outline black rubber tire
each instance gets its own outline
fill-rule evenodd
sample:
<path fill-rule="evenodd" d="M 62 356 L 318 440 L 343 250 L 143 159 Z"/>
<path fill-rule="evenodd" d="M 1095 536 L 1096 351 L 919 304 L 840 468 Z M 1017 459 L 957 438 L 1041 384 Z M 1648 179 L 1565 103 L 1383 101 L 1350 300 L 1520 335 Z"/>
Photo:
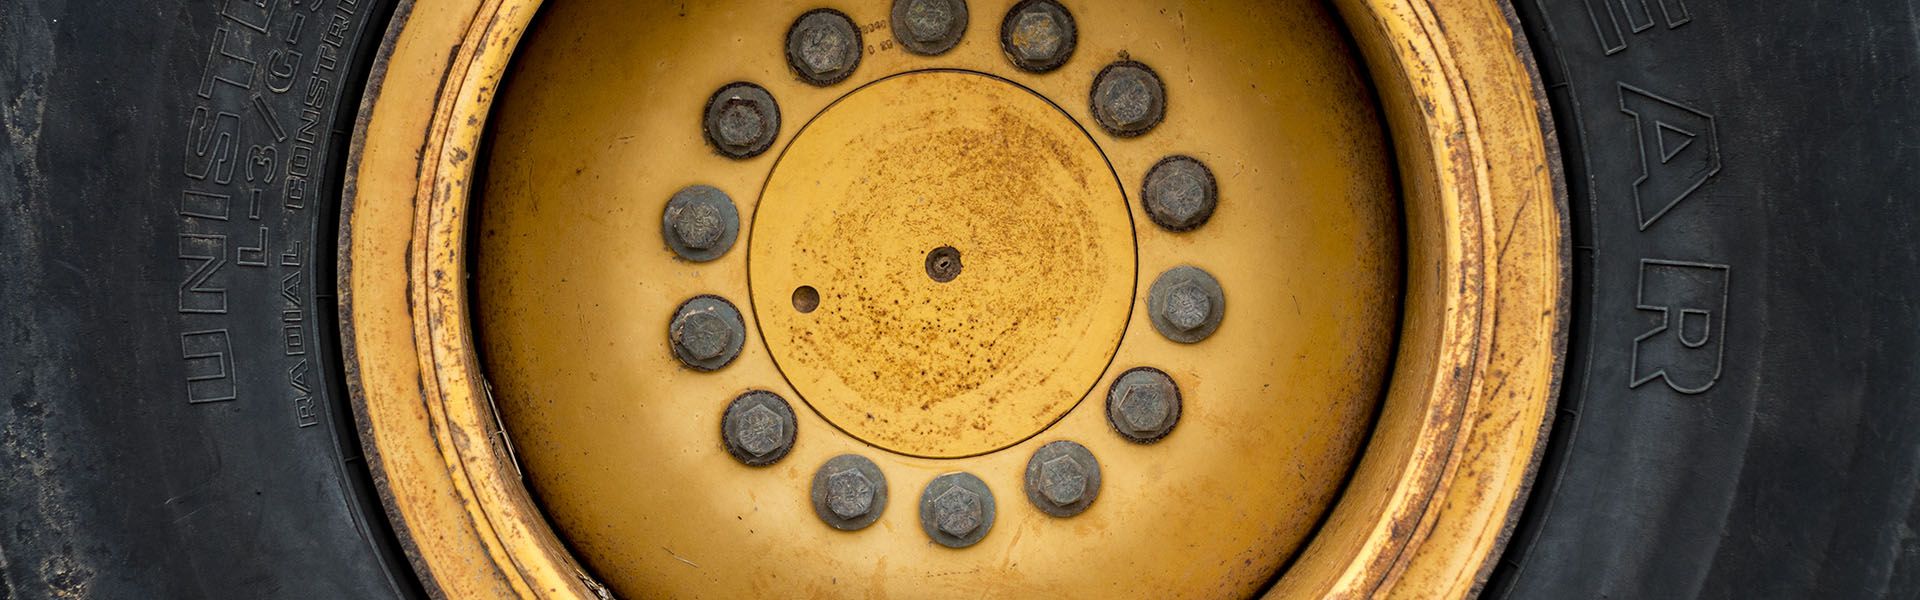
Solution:
<path fill-rule="evenodd" d="M 363 462 L 340 375 L 335 328 L 333 245 L 343 158 L 370 60 L 392 7 L 382 0 L 299 0 L 196 2 L 29 1 L 0 3 L 0 274 L 0 533 L 0 598 L 369 598 L 417 596 L 420 588 L 390 532 Z"/>
<path fill-rule="evenodd" d="M 1920 280 L 1920 23 L 1910 0 L 1514 0 L 1545 77 L 1563 150 L 1572 208 L 1576 288 L 1567 375 L 1547 454 L 1522 520 L 1486 595 L 1501 598 L 1920 598 Z"/>

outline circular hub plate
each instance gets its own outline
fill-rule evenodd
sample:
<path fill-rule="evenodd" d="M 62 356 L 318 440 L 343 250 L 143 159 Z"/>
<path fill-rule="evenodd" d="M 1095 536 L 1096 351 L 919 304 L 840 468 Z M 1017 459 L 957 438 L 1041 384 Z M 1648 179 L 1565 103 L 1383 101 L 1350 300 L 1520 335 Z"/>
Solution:
<path fill-rule="evenodd" d="M 995 77 L 964 71 L 928 71 L 887 78 L 853 92 L 825 111 L 796 136 L 774 169 L 753 220 L 748 259 L 752 295 L 763 337 L 779 368 L 810 405 L 835 426 L 871 444 L 905 454 L 951 458 L 989 452 L 1029 438 L 1070 410 L 1101 377 L 1125 329 L 1135 281 L 1132 226 L 1123 189 L 1094 141 L 1068 115 L 1027 89 Z M 958 251 L 960 272 L 944 283 L 934 277 L 926 256 L 945 246 Z M 790 298 L 803 285 L 817 289 L 821 300 L 813 313 L 797 310 Z"/>

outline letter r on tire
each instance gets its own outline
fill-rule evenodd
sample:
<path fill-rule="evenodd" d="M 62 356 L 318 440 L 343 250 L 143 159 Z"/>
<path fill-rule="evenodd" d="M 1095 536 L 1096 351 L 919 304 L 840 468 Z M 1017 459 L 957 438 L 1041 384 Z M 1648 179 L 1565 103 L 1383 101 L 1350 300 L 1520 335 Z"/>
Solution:
<path fill-rule="evenodd" d="M 1702 394 L 1714 385 L 1721 373 L 1725 331 L 1729 267 L 1724 265 L 1644 259 L 1640 263 L 1638 310 L 1657 315 L 1655 327 L 1635 338 L 1630 388 L 1637 388 L 1656 379 L 1664 381 L 1671 390 L 1685 394 Z"/>

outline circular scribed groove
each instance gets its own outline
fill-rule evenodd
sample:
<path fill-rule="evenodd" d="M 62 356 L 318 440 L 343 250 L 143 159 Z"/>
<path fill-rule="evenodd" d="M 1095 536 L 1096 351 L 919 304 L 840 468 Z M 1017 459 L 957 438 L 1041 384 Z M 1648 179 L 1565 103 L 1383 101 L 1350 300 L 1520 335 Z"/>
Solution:
<path fill-rule="evenodd" d="M 881 80 L 848 95 L 805 127 L 779 159 L 758 205 L 748 249 L 750 284 L 762 334 L 777 365 L 807 403 L 837 427 L 878 447 L 915 456 L 956 457 L 991 452 L 1032 436 L 1071 409 L 1101 377 L 1127 324 L 1135 280 L 1132 225 L 1124 192 L 1097 145 L 1069 116 L 1031 91 L 1001 79 L 973 72 L 928 70 Z M 813 285 L 822 297 L 813 313 L 792 311 L 792 289 Z"/>

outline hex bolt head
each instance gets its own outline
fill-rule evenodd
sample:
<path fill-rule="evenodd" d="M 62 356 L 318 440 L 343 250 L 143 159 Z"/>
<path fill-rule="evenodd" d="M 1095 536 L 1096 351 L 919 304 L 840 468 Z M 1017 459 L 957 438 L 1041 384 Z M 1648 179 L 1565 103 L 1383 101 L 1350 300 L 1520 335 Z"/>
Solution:
<path fill-rule="evenodd" d="M 1153 385 L 1134 385 L 1125 389 L 1120 397 L 1118 407 L 1121 423 L 1128 431 L 1138 435 L 1148 435 L 1158 430 L 1166 421 L 1172 410 L 1169 399 L 1170 393 L 1161 386 Z"/>
<path fill-rule="evenodd" d="M 754 457 L 764 457 L 779 447 L 778 438 L 784 435 L 787 427 L 773 411 L 763 406 L 755 406 L 743 413 L 737 437 L 740 441 L 740 447 Z"/>
<path fill-rule="evenodd" d="M 882 515 L 889 496 L 885 478 L 872 461 L 859 455 L 846 454 L 832 458 L 820 467 L 813 477 L 810 496 L 816 515 L 829 526 L 845 531 L 860 530 L 870 525 Z"/>
<path fill-rule="evenodd" d="M 949 489 L 934 500 L 936 525 L 941 533 L 957 537 L 963 537 L 977 529 L 981 524 L 982 505 L 978 494 L 959 487 Z"/>
<path fill-rule="evenodd" d="M 663 237 L 670 248 L 682 259 L 697 262 L 711 261 L 725 254 L 737 239 L 740 224 L 737 209 L 728 195 L 712 186 L 696 185 L 679 190 L 668 202 L 663 215 Z"/>
<path fill-rule="evenodd" d="M 789 65 L 802 80 L 817 86 L 833 85 L 846 79 L 854 72 L 862 57 L 862 39 L 859 29 L 847 15 L 837 10 L 822 8 L 809 11 L 801 15 L 788 30 L 786 42 L 786 55 Z"/>
<path fill-rule="evenodd" d="M 1204 163 L 1190 156 L 1174 155 L 1162 159 L 1150 169 L 1144 180 L 1141 195 L 1145 211 L 1151 220 L 1166 230 L 1180 232 L 1196 229 L 1208 221 L 1216 208 L 1218 197 L 1217 183 L 1211 171 Z"/>
<path fill-rule="evenodd" d="M 828 479 L 827 505 L 832 512 L 843 519 L 852 519 L 864 515 L 871 509 L 874 492 L 873 484 L 866 476 L 856 470 L 849 469 L 832 474 Z"/>
<path fill-rule="evenodd" d="M 964 548 L 977 543 L 989 533 L 995 520 L 995 503 L 991 492 L 978 477 L 963 471 L 937 476 L 925 489 L 921 497 L 920 510 L 923 531 L 935 542 L 950 548 Z"/>
<path fill-rule="evenodd" d="M 1146 444 L 1157 442 L 1171 432 L 1180 419 L 1182 400 L 1178 387 L 1165 372 L 1149 367 L 1137 367 L 1123 373 L 1109 389 L 1106 408 L 1109 422 L 1115 431 L 1130 441 Z"/>
<path fill-rule="evenodd" d="M 1038 449 L 1028 462 L 1025 473 L 1026 494 L 1031 503 L 1044 513 L 1057 517 L 1071 517 L 1085 511 L 1097 497 L 1101 486 L 1101 474 L 1098 462 L 1084 446 L 1072 441 L 1058 440 L 1047 444 Z"/>
<path fill-rule="evenodd" d="M 722 356 L 735 341 L 735 336 L 722 317 L 709 313 L 692 313 L 680 320 L 675 341 L 686 355 L 696 360 L 709 360 Z"/>
<path fill-rule="evenodd" d="M 685 365 L 699 371 L 712 371 L 724 367 L 737 357 L 743 346 L 746 334 L 743 318 L 733 304 L 719 296 L 703 295 L 688 300 L 677 309 L 669 325 L 669 343 L 676 357 Z"/>
<path fill-rule="evenodd" d="M 1060 22 L 1053 15 L 1043 12 L 1035 11 L 1019 15 L 1015 21 L 1013 50 L 1019 58 L 1029 61 L 1044 61 L 1059 51 L 1062 42 Z"/>
<path fill-rule="evenodd" d="M 797 426 L 795 416 L 789 404 L 778 395 L 767 391 L 751 391 L 737 397 L 729 404 L 722 417 L 722 440 L 729 454 L 747 466 L 764 466 L 773 464 L 786 456 L 792 448 L 796 438 Z"/>
<path fill-rule="evenodd" d="M 1197 343 L 1209 337 L 1219 328 L 1224 317 L 1225 305 L 1224 293 L 1218 281 L 1205 271 L 1191 266 L 1180 266 L 1169 270 L 1159 276 L 1149 289 L 1147 306 L 1149 319 L 1157 331 L 1169 339 L 1181 343 Z"/>
<path fill-rule="evenodd" d="M 724 232 L 721 213 L 711 205 L 700 204 L 688 207 L 677 215 L 670 224 L 675 239 L 688 248 L 698 250 L 710 249 L 720 241 Z"/>
<path fill-rule="evenodd" d="M 1183 281 L 1174 285 L 1168 294 L 1162 310 L 1161 317 L 1174 327 L 1182 331 L 1192 331 L 1204 325 L 1211 311 L 1211 302 L 1204 290 L 1191 281 Z"/>
<path fill-rule="evenodd" d="M 778 106 L 768 92 L 760 86 L 749 82 L 735 82 L 722 87 L 708 100 L 703 119 L 703 131 L 708 141 L 723 155 L 737 159 L 750 158 L 763 153 L 770 148 L 779 131 L 780 117 Z"/>
<path fill-rule="evenodd" d="M 951 50 L 959 43 L 969 23 L 969 13 L 965 0 L 895 0 L 891 12 L 891 27 L 897 41 L 908 51 L 920 55 L 939 55 Z"/>
<path fill-rule="evenodd" d="M 1165 87 L 1156 73 L 1145 64 L 1133 61 L 1120 61 L 1108 65 L 1097 75 L 1090 92 L 1091 111 L 1095 119 L 1106 132 L 1118 137 L 1132 137 L 1144 134 L 1160 123 L 1166 114 L 1167 100 Z"/>
<path fill-rule="evenodd" d="M 1001 41 L 1003 52 L 1018 69 L 1035 73 L 1043 73 L 1057 69 L 1068 61 L 1077 46 L 1077 25 L 1070 12 L 1055 0 L 1022 0 L 1010 9 L 1003 20 L 1001 31 Z"/>
<path fill-rule="evenodd" d="M 724 144 L 730 147 L 739 147 L 748 146 L 763 133 L 762 126 L 763 122 L 762 113 L 759 107 L 753 103 L 740 99 L 728 99 L 723 103 L 718 122 L 718 139 Z"/>
<path fill-rule="evenodd" d="M 1041 464 L 1040 469 L 1041 482 L 1039 488 L 1045 498 L 1054 505 L 1063 505 L 1070 504 L 1082 498 L 1087 490 L 1086 469 L 1071 456 L 1061 456 Z"/>

